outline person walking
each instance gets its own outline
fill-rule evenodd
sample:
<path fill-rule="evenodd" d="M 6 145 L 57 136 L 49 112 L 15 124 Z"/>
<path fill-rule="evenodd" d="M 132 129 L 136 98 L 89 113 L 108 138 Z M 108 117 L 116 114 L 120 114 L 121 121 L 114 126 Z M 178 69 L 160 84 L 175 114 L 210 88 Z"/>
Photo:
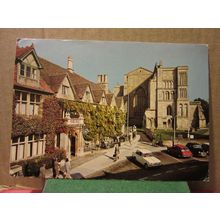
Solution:
<path fill-rule="evenodd" d="M 115 147 L 114 156 L 113 154 L 114 161 L 117 161 L 119 159 L 119 155 L 120 151 L 119 150 L 119 146 L 117 146 Z"/>

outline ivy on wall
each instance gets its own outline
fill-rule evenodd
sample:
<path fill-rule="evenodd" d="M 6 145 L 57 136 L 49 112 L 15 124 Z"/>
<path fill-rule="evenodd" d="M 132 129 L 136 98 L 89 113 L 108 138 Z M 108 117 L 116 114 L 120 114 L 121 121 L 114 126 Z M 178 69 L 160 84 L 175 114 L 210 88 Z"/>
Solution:
<path fill-rule="evenodd" d="M 42 106 L 43 110 L 42 116 L 36 116 L 28 117 L 15 114 L 16 100 L 14 97 L 13 112 L 12 137 L 15 137 L 23 135 L 26 136 L 33 134 L 46 134 L 46 151 L 48 151 L 55 148 L 55 137 L 56 133 L 65 133 L 71 135 L 78 136 L 77 132 L 74 128 L 70 128 L 65 126 L 65 120 L 62 116 L 62 111 L 66 110 L 70 112 L 75 112 L 82 113 L 84 117 L 85 128 L 84 129 L 84 136 L 86 139 L 95 141 L 104 139 L 106 137 L 113 137 L 117 135 L 121 135 L 121 131 L 122 127 L 125 123 L 125 115 L 122 110 L 118 110 L 115 106 L 114 108 L 107 106 L 98 105 L 94 105 L 90 103 L 85 103 L 67 100 L 59 99 L 55 97 L 49 97 L 45 98 Z"/>
<path fill-rule="evenodd" d="M 42 116 L 30 116 L 32 117 L 17 115 L 15 112 L 16 102 L 16 98 L 14 98 L 13 105 L 12 137 L 15 137 L 23 135 L 26 136 L 33 134 L 47 134 L 46 137 L 46 151 L 47 151 L 54 148 L 55 146 L 55 142 L 54 144 L 56 132 L 57 133 L 63 129 L 63 131 L 65 126 L 64 124 L 64 120 L 62 117 L 62 109 L 57 98 L 55 97 L 48 97 L 44 100 L 43 105 L 43 112 Z"/>
<path fill-rule="evenodd" d="M 84 138 L 96 141 L 97 140 L 103 139 L 106 137 L 113 137 L 117 135 L 121 135 L 121 131 L 122 127 L 125 123 L 125 115 L 123 111 L 119 110 L 115 107 L 113 108 L 109 106 L 98 105 L 94 105 L 90 103 L 85 103 L 67 100 L 60 100 L 60 104 L 63 108 L 64 109 L 70 112 L 74 112 L 75 111 L 83 114 L 84 117 L 85 129 L 88 133 L 84 134 Z"/>

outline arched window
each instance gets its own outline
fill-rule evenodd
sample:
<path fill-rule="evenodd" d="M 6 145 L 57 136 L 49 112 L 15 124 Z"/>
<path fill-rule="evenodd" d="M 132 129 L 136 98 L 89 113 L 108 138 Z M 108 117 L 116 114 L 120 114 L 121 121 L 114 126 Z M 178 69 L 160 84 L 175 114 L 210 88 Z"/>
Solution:
<path fill-rule="evenodd" d="M 169 100 L 169 92 L 167 90 L 165 93 L 165 100 Z"/>
<path fill-rule="evenodd" d="M 181 103 L 179 106 L 179 115 L 182 116 L 183 116 L 183 105 Z"/>
<path fill-rule="evenodd" d="M 172 107 L 169 105 L 167 108 L 167 115 L 172 115 Z"/>
<path fill-rule="evenodd" d="M 147 103 L 147 95 L 145 91 L 142 87 L 139 87 L 136 91 L 134 96 L 133 105 L 135 104 L 134 109 L 135 118 L 136 117 L 140 117 L 140 116 L 142 117 L 145 111 Z"/>

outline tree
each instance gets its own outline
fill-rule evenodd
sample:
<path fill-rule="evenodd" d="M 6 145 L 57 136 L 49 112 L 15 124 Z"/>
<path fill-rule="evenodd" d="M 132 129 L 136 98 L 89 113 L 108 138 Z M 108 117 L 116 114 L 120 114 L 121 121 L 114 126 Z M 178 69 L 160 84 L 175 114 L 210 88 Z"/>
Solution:
<path fill-rule="evenodd" d="M 201 106 L 203 110 L 206 121 L 206 123 L 209 123 L 209 104 L 206 100 L 199 98 L 198 98 L 193 101 L 200 101 L 201 102 Z"/>

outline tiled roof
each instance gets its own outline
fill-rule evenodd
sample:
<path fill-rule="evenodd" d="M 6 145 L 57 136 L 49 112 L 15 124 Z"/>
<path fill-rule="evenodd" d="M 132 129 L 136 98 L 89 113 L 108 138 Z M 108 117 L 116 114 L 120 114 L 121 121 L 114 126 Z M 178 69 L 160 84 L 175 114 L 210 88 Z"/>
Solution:
<path fill-rule="evenodd" d="M 40 71 L 45 81 L 52 87 L 58 88 L 56 87 L 60 86 L 61 81 L 62 77 L 66 74 L 68 75 L 71 85 L 74 89 L 77 96 L 80 100 L 83 96 L 87 85 L 88 86 L 89 85 L 93 94 L 92 94 L 95 100 L 95 102 L 100 102 L 101 96 L 100 98 L 100 93 L 102 96 L 103 91 L 104 91 L 100 85 L 93 82 L 74 72 L 70 72 L 66 69 L 55 64 L 42 58 L 39 58 L 40 61 L 43 67 L 44 68 Z M 94 90 L 100 91 L 102 92 L 95 92 L 95 94 L 94 95 Z M 55 83 L 56 84 L 55 86 L 51 85 Z M 55 79 L 51 81 L 51 78 Z"/>
<path fill-rule="evenodd" d="M 82 99 L 86 91 L 86 88 L 90 85 L 88 84 L 77 84 L 79 85 L 75 84 L 74 87 L 79 99 Z"/>
<path fill-rule="evenodd" d="M 67 70 L 51 62 L 46 60 L 43 58 L 39 57 L 40 63 L 42 64 L 43 68 L 41 70 L 41 74 L 44 79 L 49 85 L 51 84 L 50 79 L 51 76 L 55 76 L 55 77 L 59 75 L 63 75 L 67 73 Z"/>
<path fill-rule="evenodd" d="M 33 44 L 31 46 L 21 47 L 17 46 L 16 49 L 16 58 L 18 58 L 28 53 L 33 49 L 34 49 Z"/>
<path fill-rule="evenodd" d="M 96 103 L 99 103 L 103 94 L 104 90 L 101 85 L 95 83 L 74 72 L 70 72 L 66 69 L 47 60 L 43 58 L 39 57 L 38 56 L 39 61 L 42 66 L 42 69 L 40 70 L 41 74 L 41 83 L 44 88 L 47 88 L 48 91 L 52 92 L 57 92 L 64 78 L 67 76 L 69 80 L 74 92 L 76 97 L 81 99 L 83 96 L 85 92 L 87 86 L 89 86 L 91 90 L 93 98 Z M 28 47 L 22 48 L 18 48 L 16 52 L 16 57 L 24 55 L 24 54 L 30 52 L 33 48 L 34 50 L 33 45 Z M 110 100 L 113 98 L 109 97 L 108 99 Z M 15 78 L 16 80 L 16 75 Z"/>
<path fill-rule="evenodd" d="M 39 59 L 43 67 L 41 70 L 41 74 L 45 81 L 48 83 L 55 93 L 57 93 L 60 86 L 65 77 L 68 77 L 76 99 L 77 99 L 77 95 L 75 91 L 75 89 L 69 76 L 68 71 L 64 68 L 49 61 L 43 58 L 39 57 Z"/>
<path fill-rule="evenodd" d="M 92 90 L 93 92 L 94 98 L 96 103 L 99 103 L 101 100 L 104 90 Z"/>
<path fill-rule="evenodd" d="M 111 104 L 113 97 L 113 93 L 109 93 L 111 94 L 106 94 L 106 100 L 108 105 L 112 105 Z"/>
<path fill-rule="evenodd" d="M 62 83 L 64 79 L 67 75 L 68 74 L 61 74 L 63 75 L 58 75 L 50 76 L 50 82 L 49 84 L 52 90 L 56 93 L 57 93 L 60 87 L 60 86 Z"/>

